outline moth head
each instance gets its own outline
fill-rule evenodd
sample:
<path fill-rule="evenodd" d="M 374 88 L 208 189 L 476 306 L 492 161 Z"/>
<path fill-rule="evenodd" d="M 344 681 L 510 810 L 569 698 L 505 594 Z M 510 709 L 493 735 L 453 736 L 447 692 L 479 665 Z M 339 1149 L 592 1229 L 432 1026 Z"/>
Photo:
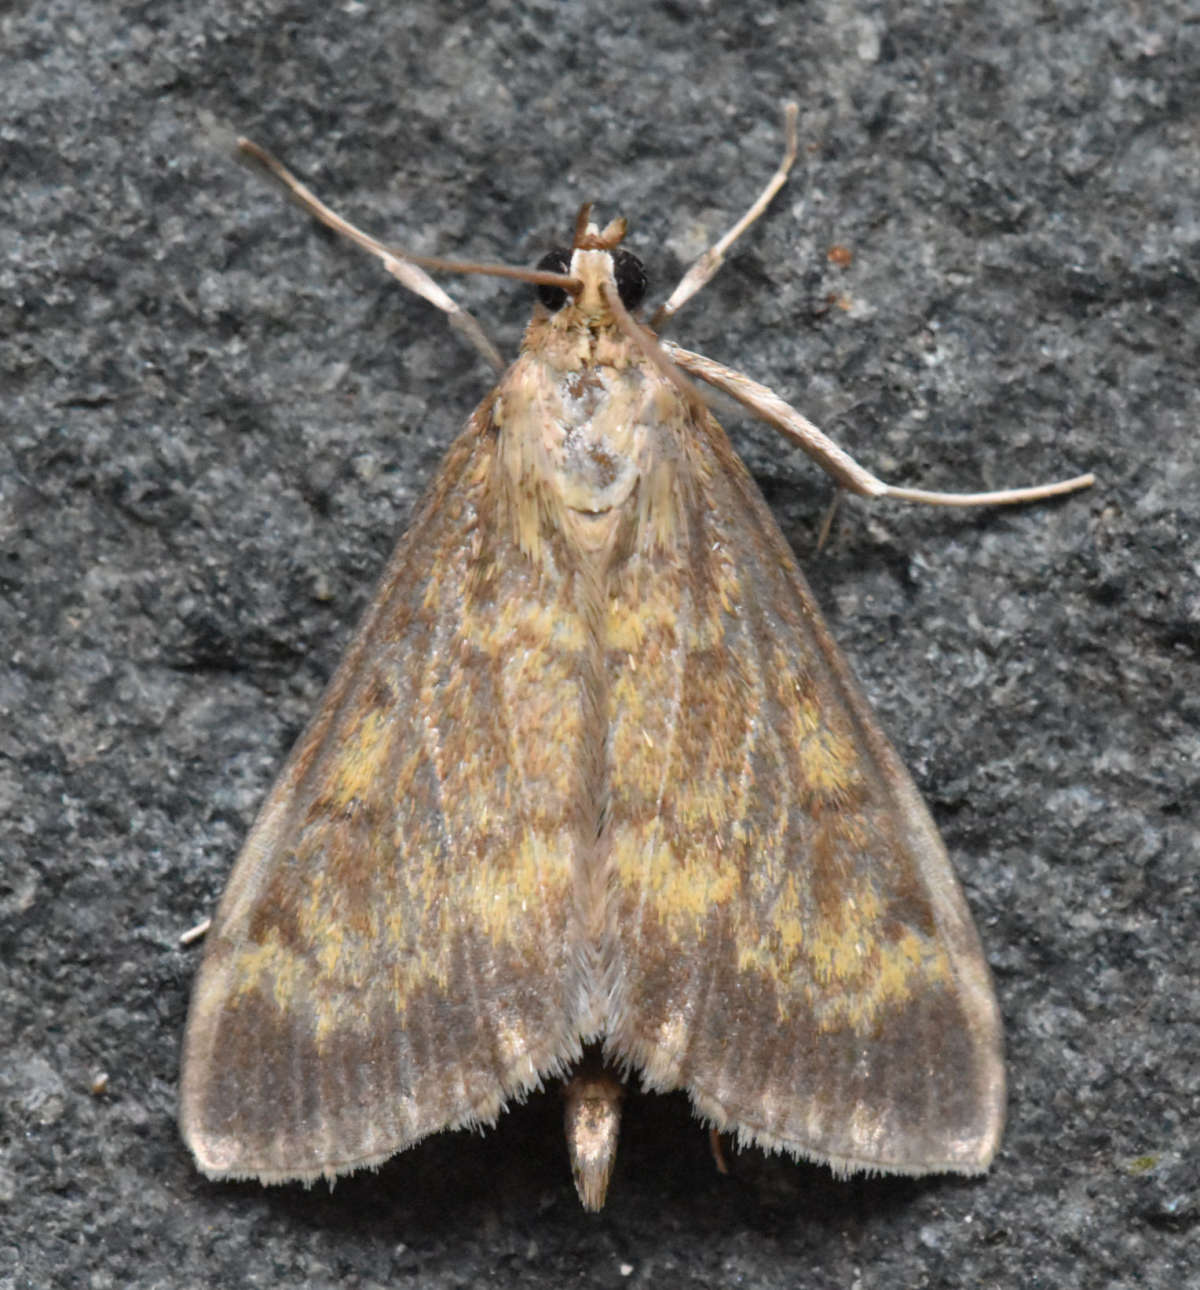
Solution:
<path fill-rule="evenodd" d="M 627 312 L 636 309 L 644 297 L 648 283 L 644 267 L 638 257 L 620 247 L 627 230 L 627 221 L 622 217 L 615 218 L 602 230 L 589 220 L 590 202 L 579 209 L 572 250 L 555 249 L 547 253 L 536 266 L 541 271 L 566 274 L 580 283 L 580 289 L 574 296 L 574 305 L 587 317 L 605 317 L 610 313 L 603 294 L 603 284 L 611 284 Z M 537 289 L 540 301 L 550 312 L 557 312 L 565 306 L 571 293 L 560 287 L 540 284 Z"/>

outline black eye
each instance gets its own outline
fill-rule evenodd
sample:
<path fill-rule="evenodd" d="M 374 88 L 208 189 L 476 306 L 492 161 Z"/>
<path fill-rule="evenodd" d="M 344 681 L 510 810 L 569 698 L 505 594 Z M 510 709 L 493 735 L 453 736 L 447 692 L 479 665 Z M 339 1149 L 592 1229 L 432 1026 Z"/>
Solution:
<path fill-rule="evenodd" d="M 567 274 L 570 268 L 570 254 L 562 249 L 555 249 L 543 256 L 536 267 L 539 271 Z M 536 287 L 539 300 L 549 311 L 556 312 L 566 303 L 567 293 L 564 289 L 549 285 L 541 284 Z"/>
<path fill-rule="evenodd" d="M 624 250 L 617 250 L 614 254 L 614 276 L 622 304 L 630 311 L 636 309 L 643 299 L 648 283 L 648 279 L 641 261 L 633 254 Z"/>

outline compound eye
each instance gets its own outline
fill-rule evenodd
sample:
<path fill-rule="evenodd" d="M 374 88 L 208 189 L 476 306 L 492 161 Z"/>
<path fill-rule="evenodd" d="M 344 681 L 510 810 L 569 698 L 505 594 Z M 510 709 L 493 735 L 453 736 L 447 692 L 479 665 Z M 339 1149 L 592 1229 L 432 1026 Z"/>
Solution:
<path fill-rule="evenodd" d="M 614 254 L 614 276 L 621 301 L 627 310 L 632 311 L 639 305 L 644 297 L 648 284 L 648 280 L 643 264 L 637 256 L 625 250 L 616 250 Z"/>
<path fill-rule="evenodd" d="M 567 274 L 570 268 L 570 254 L 563 249 L 553 249 L 541 258 L 536 267 L 540 271 Z M 541 284 L 536 287 L 538 297 L 542 304 L 553 313 L 559 311 L 567 301 L 568 294 L 563 288 Z"/>

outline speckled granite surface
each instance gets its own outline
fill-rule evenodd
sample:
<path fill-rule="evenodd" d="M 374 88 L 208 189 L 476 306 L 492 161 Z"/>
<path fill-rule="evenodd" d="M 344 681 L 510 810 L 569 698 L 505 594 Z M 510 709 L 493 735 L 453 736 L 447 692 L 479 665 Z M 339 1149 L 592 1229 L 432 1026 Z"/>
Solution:
<path fill-rule="evenodd" d="M 1185 1286 L 1199 1210 L 1200 920 L 1198 905 L 1200 342 L 1200 27 L 1185 4 L 955 7 L 926 4 L 699 5 L 265 4 L 39 4 L 0 15 L 0 390 L 0 1287 L 401 1286 Z M 812 556 L 828 483 L 765 428 L 726 421 L 808 569 L 820 601 L 943 829 L 994 967 L 1008 1034 L 1011 1124 L 987 1179 L 834 1183 L 823 1170 L 744 1152 L 722 1179 L 682 1099 L 632 1097 L 610 1204 L 599 1220 L 581 1213 L 567 1178 L 553 1091 L 510 1113 L 488 1136 L 446 1135 L 330 1192 L 210 1184 L 196 1173 L 173 1125 L 179 1041 L 196 957 L 176 936 L 210 909 L 274 771 L 313 707 L 396 534 L 489 376 L 428 308 L 300 217 L 225 151 L 234 130 L 268 143 L 344 212 L 418 251 L 531 261 L 568 231 L 579 200 L 624 213 L 660 290 L 738 211 L 777 160 L 779 100 L 800 99 L 803 161 L 775 208 L 673 330 L 679 340 L 774 386 L 887 479 L 932 488 L 994 487 L 1094 469 L 1101 483 L 1081 497 L 1007 513 L 956 514 L 846 503 L 824 554 Z M 523 289 L 472 280 L 453 286 L 512 353 L 528 306 Z"/>

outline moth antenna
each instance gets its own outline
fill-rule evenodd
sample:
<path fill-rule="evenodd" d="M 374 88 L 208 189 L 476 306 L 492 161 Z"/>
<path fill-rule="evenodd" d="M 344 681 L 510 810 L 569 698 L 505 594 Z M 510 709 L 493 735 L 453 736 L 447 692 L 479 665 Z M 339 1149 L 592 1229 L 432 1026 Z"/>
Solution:
<path fill-rule="evenodd" d="M 639 324 L 625 307 L 618 294 L 607 282 L 601 286 L 605 301 L 618 328 L 654 365 L 664 377 L 672 383 L 690 405 L 694 407 L 704 407 L 704 401 L 700 393 L 687 378 L 679 365 L 674 362 L 666 346 L 650 329 Z"/>
<path fill-rule="evenodd" d="M 546 270 L 489 262 L 482 262 L 419 256 L 391 247 L 391 252 L 409 263 L 425 268 L 449 272 L 497 277 L 521 281 L 533 285 L 544 285 L 557 287 L 575 296 L 583 289 L 580 280 L 569 275 Z"/>

